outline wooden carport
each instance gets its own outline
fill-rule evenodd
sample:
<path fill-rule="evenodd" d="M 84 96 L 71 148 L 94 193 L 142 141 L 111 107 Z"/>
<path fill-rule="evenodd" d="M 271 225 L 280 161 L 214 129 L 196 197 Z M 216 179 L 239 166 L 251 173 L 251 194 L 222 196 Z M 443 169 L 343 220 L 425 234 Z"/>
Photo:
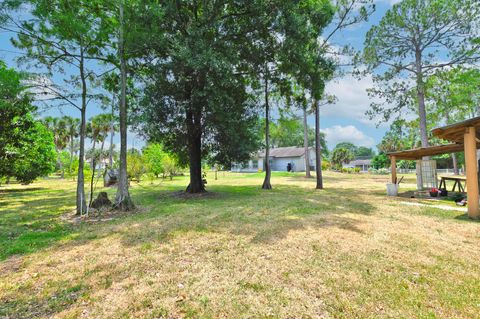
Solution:
<path fill-rule="evenodd" d="M 440 138 L 451 142 L 451 144 L 442 145 L 413 149 L 404 151 L 394 152 L 388 154 L 391 160 L 392 176 L 392 182 L 396 182 L 396 160 L 400 159 L 409 160 L 418 160 L 424 157 L 465 151 L 465 157 L 466 180 L 468 201 L 468 216 L 472 218 L 480 218 L 479 203 L 478 168 L 477 167 L 477 149 L 480 145 L 480 141 L 478 137 L 480 132 L 480 117 L 476 117 L 465 121 L 442 127 L 432 130 L 433 135 Z"/>

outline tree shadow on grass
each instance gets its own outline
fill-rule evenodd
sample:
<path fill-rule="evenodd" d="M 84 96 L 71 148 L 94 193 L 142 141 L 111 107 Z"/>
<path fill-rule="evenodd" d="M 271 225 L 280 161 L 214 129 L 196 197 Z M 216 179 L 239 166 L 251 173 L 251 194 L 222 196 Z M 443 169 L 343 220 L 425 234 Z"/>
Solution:
<path fill-rule="evenodd" d="M 153 241 L 159 241 L 164 242 L 176 234 L 190 231 L 210 233 L 229 233 L 235 235 L 244 235 L 252 237 L 252 243 L 271 243 L 286 237 L 290 231 L 308 228 L 319 228 L 336 227 L 356 232 L 361 234 L 357 219 L 341 215 L 349 213 L 354 214 L 369 215 L 374 210 L 374 206 L 357 196 L 351 196 L 356 192 L 352 189 L 335 189 L 328 191 L 317 191 L 296 186 L 284 185 L 279 186 L 270 191 L 262 191 L 259 186 L 223 186 L 212 187 L 210 191 L 219 194 L 210 198 L 182 199 L 176 199 L 163 192 L 152 197 L 152 191 L 144 191 L 137 193 L 137 198 L 143 198 L 149 212 L 131 218 L 137 222 L 142 219 L 140 226 L 122 233 L 123 243 L 127 246 L 134 246 Z"/>
<path fill-rule="evenodd" d="M 0 188 L 0 195 L 15 193 L 21 193 L 32 192 L 44 190 L 47 188 L 39 187 L 33 187 L 31 188 L 12 188 L 4 189 Z"/>
<path fill-rule="evenodd" d="M 2 201 L 8 205 L 4 208 L 0 207 L 0 261 L 16 254 L 28 254 L 50 246 L 67 239 L 62 245 L 76 245 L 109 236 L 119 228 L 124 245 L 133 246 L 152 241 L 164 242 L 177 233 L 193 231 L 211 233 L 226 233 L 251 236 L 253 242 L 262 243 L 273 242 L 287 236 L 290 231 L 306 228 L 336 227 L 359 232 L 355 219 L 341 215 L 348 213 L 369 215 L 375 207 L 355 195 L 355 189 L 331 189 L 322 191 L 291 185 L 280 185 L 269 191 L 262 190 L 255 184 L 234 186 L 218 185 L 209 187 L 209 193 L 216 195 L 189 199 L 170 196 L 174 192 L 184 189 L 178 186 L 136 187 L 132 189 L 132 195 L 137 205 L 142 208 L 140 213 L 116 218 L 112 221 L 94 225 L 90 224 L 71 225 L 61 220 L 60 216 L 67 211 L 73 209 L 75 195 L 73 191 L 52 190 L 47 192 L 27 193 L 16 192 L 10 194 Z M 138 227 L 130 227 L 133 223 Z"/>
<path fill-rule="evenodd" d="M 34 188 L 26 188 L 23 192 L 17 191 L 8 193 L 6 197 L 2 198 L 2 204 L 0 207 L 0 260 L 3 260 L 13 255 L 31 253 L 50 245 L 69 236 L 73 230 L 70 226 L 60 221 L 59 217 L 65 210 L 69 209 L 74 202 L 72 193 L 61 191 L 53 191 L 33 193 L 30 191 Z"/>
<path fill-rule="evenodd" d="M 473 219 L 469 217 L 467 213 L 463 214 L 461 214 L 454 217 L 454 219 L 466 222 L 479 223 L 480 225 L 480 219 Z"/>
<path fill-rule="evenodd" d="M 18 206 L 0 210 L 0 246 L 0 260 L 15 254 L 28 254 L 61 243 L 61 249 L 81 245 L 90 241 L 110 236 L 120 236 L 123 245 L 130 247 L 142 247 L 146 244 L 164 243 L 184 232 L 211 233 L 250 236 L 252 245 L 269 245 L 287 236 L 289 232 L 309 228 L 323 228 L 336 227 L 357 233 L 363 233 L 359 227 L 360 221 L 346 213 L 368 215 L 375 207 L 354 196 L 344 197 L 353 192 L 348 189 L 321 191 L 292 186 L 279 186 L 271 191 L 262 191 L 258 185 L 226 186 L 222 185 L 209 188 L 213 196 L 186 199 L 171 196 L 172 192 L 184 189 L 180 187 L 169 187 L 167 192 L 162 188 L 135 188 L 131 190 L 135 201 L 142 209 L 140 213 L 121 217 L 110 222 L 91 225 L 69 225 L 59 220 L 63 207 L 72 207 L 74 200 L 74 193 L 50 192 L 48 197 L 38 193 L 27 202 L 17 202 Z M 16 314 L 13 317 L 33 317 L 54 314 L 69 308 L 83 293 L 88 294 L 90 287 L 82 285 L 82 281 L 78 279 L 65 283 L 55 283 L 51 293 L 42 296 L 34 295 L 23 299 L 13 298 L 1 300 L 5 304 L 0 309 L 0 316 Z M 12 234 L 3 235 L 5 228 L 16 233 Z M 15 213 L 21 215 L 20 220 L 15 218 Z M 62 241 L 68 237 L 70 241 Z M 17 271 L 14 267 L 10 271 Z"/>

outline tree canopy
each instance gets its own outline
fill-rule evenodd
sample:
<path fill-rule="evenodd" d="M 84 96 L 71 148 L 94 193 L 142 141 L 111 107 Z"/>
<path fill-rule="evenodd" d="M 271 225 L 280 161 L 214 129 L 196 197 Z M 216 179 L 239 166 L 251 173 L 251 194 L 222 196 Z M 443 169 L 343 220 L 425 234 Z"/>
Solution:
<path fill-rule="evenodd" d="M 35 109 L 31 102 L 31 97 L 26 91 L 26 87 L 20 82 L 25 76 L 12 69 L 7 68 L 5 64 L 0 61 L 0 173 L 0 177 L 13 177 L 23 183 L 30 183 L 38 177 L 46 175 L 52 172 L 54 168 L 56 156 L 53 135 L 38 121 L 34 119 L 32 113 Z"/>
<path fill-rule="evenodd" d="M 425 83 L 428 77 L 432 75 L 437 71 L 449 67 L 474 63 L 480 59 L 480 45 L 472 40 L 478 35 L 477 24 L 480 18 L 480 2 L 473 0 L 404 0 L 390 8 L 378 24 L 374 26 L 367 33 L 363 57 L 366 63 L 368 71 L 372 72 L 375 87 L 370 90 L 370 95 L 382 98 L 383 103 L 372 103 L 372 108 L 367 113 L 372 119 L 380 115 L 382 121 L 388 121 L 392 117 L 408 110 L 413 110 L 418 115 L 421 142 L 423 147 L 428 146 L 427 118 L 425 104 L 426 87 Z"/>

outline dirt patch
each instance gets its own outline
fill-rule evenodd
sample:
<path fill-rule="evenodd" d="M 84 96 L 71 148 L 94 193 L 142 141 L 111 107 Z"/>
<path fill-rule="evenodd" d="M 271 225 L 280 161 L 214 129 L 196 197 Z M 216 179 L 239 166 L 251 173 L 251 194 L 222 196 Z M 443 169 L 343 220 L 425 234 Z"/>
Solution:
<path fill-rule="evenodd" d="M 23 261 L 23 257 L 21 256 L 13 256 L 8 259 L 0 263 L 0 274 L 6 274 L 12 272 L 16 272 L 22 268 Z"/>

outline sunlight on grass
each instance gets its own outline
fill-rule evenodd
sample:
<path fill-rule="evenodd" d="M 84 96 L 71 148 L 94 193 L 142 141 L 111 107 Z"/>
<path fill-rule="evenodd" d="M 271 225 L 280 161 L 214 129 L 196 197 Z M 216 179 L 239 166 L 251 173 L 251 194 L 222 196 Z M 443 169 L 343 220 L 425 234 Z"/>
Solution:
<path fill-rule="evenodd" d="M 191 200 L 176 196 L 188 183 L 187 177 L 178 177 L 171 181 L 132 183 L 132 195 L 140 210 L 135 214 L 120 216 L 108 222 L 69 224 L 61 217 L 74 209 L 75 182 L 64 180 L 41 180 L 27 187 L 15 184 L 0 188 L 0 317 L 17 318 L 53 317 L 64 318 L 90 317 L 97 318 L 135 317 L 139 318 L 182 317 L 200 318 L 235 317 L 324 317 L 347 318 L 370 317 L 415 317 L 472 318 L 480 313 L 480 224 L 462 218 L 462 213 L 426 207 L 402 206 L 396 198 L 384 196 L 388 175 L 352 175 L 326 172 L 324 191 L 316 191 L 314 179 L 305 179 L 302 174 L 273 174 L 273 191 L 261 191 L 262 174 L 237 174 L 220 172 L 216 181 L 212 172 L 208 177 L 208 194 Z M 414 176 L 407 176 L 401 190 L 415 189 Z M 115 189 L 107 189 L 109 196 L 114 197 Z"/>

